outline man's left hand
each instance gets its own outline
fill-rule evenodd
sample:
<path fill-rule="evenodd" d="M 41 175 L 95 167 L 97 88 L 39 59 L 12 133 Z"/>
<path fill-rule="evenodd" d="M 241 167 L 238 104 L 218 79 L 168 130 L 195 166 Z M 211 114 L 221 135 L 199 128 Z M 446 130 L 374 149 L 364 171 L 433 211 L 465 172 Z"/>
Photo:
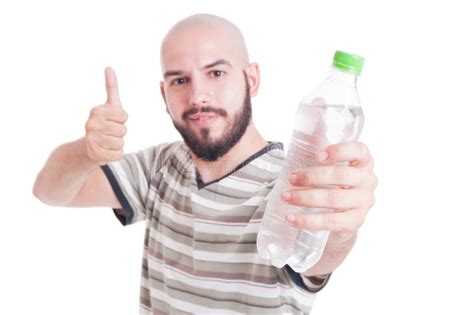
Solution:
<path fill-rule="evenodd" d="M 289 204 L 312 208 L 324 208 L 331 209 L 326 213 L 314 214 L 292 213 L 287 214 L 286 219 L 292 226 L 313 231 L 330 231 L 330 243 L 342 243 L 351 241 L 356 235 L 364 221 L 369 210 L 375 203 L 374 192 L 378 181 L 373 171 L 374 162 L 366 145 L 360 142 L 347 142 L 325 147 L 323 151 L 319 152 L 317 159 L 320 163 L 315 167 L 304 169 L 290 174 L 290 185 L 282 194 L 282 199 Z"/>

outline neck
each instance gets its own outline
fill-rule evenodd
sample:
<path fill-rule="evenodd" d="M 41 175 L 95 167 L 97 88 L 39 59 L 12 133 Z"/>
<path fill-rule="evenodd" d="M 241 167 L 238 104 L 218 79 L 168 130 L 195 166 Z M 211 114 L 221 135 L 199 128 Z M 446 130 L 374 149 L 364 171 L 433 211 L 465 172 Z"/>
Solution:
<path fill-rule="evenodd" d="M 206 183 L 222 177 L 232 171 L 241 163 L 260 150 L 267 146 L 267 143 L 256 129 L 251 119 L 246 131 L 240 140 L 224 155 L 216 161 L 212 162 L 206 161 L 198 158 L 191 152 L 192 159 L 196 168 L 200 175 L 202 180 Z"/>

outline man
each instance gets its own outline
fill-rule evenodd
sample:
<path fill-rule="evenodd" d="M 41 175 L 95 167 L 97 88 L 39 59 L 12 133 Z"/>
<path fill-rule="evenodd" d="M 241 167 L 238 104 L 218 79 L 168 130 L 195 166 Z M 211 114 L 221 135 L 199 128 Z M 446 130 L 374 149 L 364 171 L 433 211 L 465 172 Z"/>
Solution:
<path fill-rule="evenodd" d="M 79 207 L 94 206 L 112 207 L 117 217 L 125 225 L 146 219 L 146 229 L 140 299 L 141 313 L 172 313 L 176 312 L 211 313 L 231 312 L 238 313 L 309 313 L 315 293 L 324 286 L 332 272 L 340 265 L 354 245 L 358 230 L 374 200 L 373 192 L 377 181 L 372 171 L 373 160 L 364 144 L 355 142 L 329 146 L 319 153 L 320 165 L 294 174 L 282 199 L 289 204 L 336 209 L 332 213 L 309 215 L 291 213 L 287 215 L 288 224 L 307 230 L 327 230 L 331 232 L 325 251 L 319 262 L 302 275 L 287 266 L 278 269 L 257 255 L 255 243 L 267 196 L 278 175 L 284 157 L 281 144 L 265 141 L 252 122 L 250 99 L 257 94 L 260 80 L 258 64 L 250 63 L 244 40 L 238 28 L 227 20 L 212 15 L 194 15 L 179 22 L 166 34 L 161 47 L 162 76 L 161 91 L 167 111 L 185 142 L 164 143 L 135 153 L 123 154 L 127 115 L 120 101 L 116 76 L 111 67 L 105 70 L 107 102 L 92 109 L 86 125 L 86 135 L 78 140 L 61 146 L 54 150 L 35 181 L 34 195 L 49 205 Z M 346 189 L 321 188 L 326 185 L 337 185 Z M 350 162 L 343 166 L 334 162 Z"/>

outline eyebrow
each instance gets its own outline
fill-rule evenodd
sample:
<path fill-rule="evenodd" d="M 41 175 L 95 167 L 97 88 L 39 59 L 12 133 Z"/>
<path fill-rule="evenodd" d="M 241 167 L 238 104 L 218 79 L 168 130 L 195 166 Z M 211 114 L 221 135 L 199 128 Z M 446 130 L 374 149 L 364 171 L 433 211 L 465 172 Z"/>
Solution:
<path fill-rule="evenodd" d="M 174 76 L 178 76 L 183 74 L 183 71 L 179 71 L 169 70 L 171 71 L 166 71 L 164 75 L 165 80 L 167 77 Z"/>
<path fill-rule="evenodd" d="M 232 68 L 232 64 L 228 61 L 224 59 L 220 59 L 216 61 L 202 67 L 202 69 L 206 69 L 214 67 L 218 65 L 224 65 L 228 66 Z M 164 73 L 164 78 L 166 79 L 167 77 L 174 76 L 178 76 L 183 74 L 184 72 L 180 70 L 169 70 Z"/>
<path fill-rule="evenodd" d="M 216 61 L 203 67 L 203 69 L 206 69 L 211 68 L 217 65 L 226 65 L 232 68 L 232 66 L 230 62 L 224 59 L 220 59 Z"/>

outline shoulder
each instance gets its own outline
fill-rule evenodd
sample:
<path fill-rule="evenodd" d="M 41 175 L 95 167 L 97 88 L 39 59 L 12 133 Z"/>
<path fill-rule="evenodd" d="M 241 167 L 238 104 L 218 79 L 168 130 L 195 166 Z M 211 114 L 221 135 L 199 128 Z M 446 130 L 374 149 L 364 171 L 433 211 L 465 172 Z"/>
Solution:
<path fill-rule="evenodd" d="M 146 148 L 147 149 L 141 150 L 147 155 L 150 162 L 152 166 L 152 171 L 156 172 L 169 162 L 167 161 L 178 159 L 183 159 L 187 153 L 183 141 L 177 141 L 173 142 L 168 142 Z"/>

